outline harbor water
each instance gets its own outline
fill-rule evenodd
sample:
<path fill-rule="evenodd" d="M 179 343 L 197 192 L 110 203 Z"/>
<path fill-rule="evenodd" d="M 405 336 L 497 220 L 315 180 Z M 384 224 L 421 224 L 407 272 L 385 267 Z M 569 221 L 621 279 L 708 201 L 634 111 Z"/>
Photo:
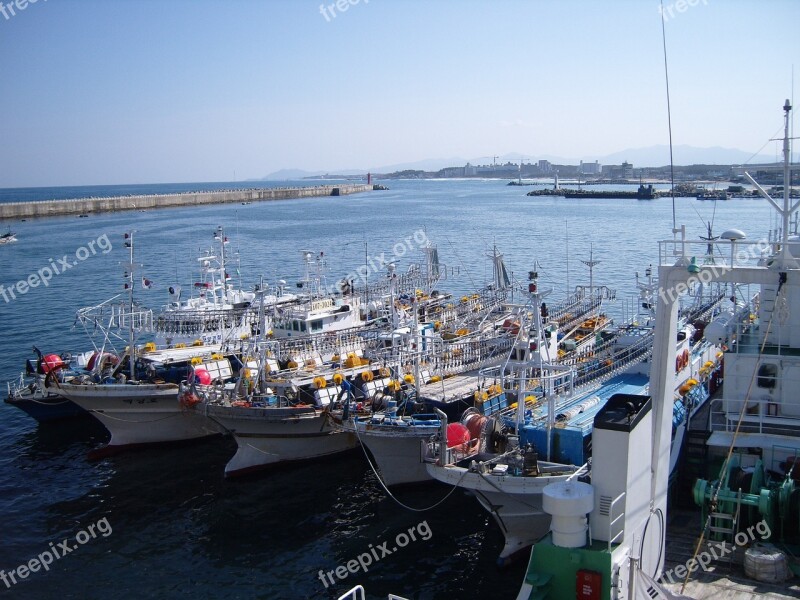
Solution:
<path fill-rule="evenodd" d="M 526 560 L 501 572 L 494 565 L 504 540 L 495 522 L 465 493 L 435 483 L 396 492 L 404 504 L 429 511 L 410 512 L 385 495 L 360 450 L 318 462 L 291 465 L 237 481 L 224 481 L 223 466 L 236 450 L 234 441 L 223 438 L 130 452 L 92 462 L 85 455 L 108 439 L 104 428 L 88 418 L 42 426 L 5 403 L 0 409 L 0 568 L 6 574 L 47 552 L 59 556 L 23 579 L 0 581 L 0 590 L 9 598 L 334 598 L 359 582 L 372 598 L 394 593 L 410 598 L 515 598 Z M 395 261 L 400 272 L 422 257 L 418 249 L 426 238 L 437 245 L 445 276 L 437 288 L 459 296 L 483 285 L 492 277 L 487 253 L 496 245 L 515 279 L 523 280 L 538 260 L 541 287 L 552 287 L 555 301 L 577 285 L 588 285 L 588 270 L 579 260 L 598 259 L 593 282 L 617 289 L 617 301 L 607 309 L 618 320 L 630 311 L 625 301 L 635 293 L 635 273 L 658 261 L 657 240 L 672 237 L 672 201 L 574 200 L 524 195 L 532 188 L 507 186 L 498 180 L 389 180 L 387 190 L 336 198 L 314 198 L 236 205 L 189 207 L 8 222 L 20 241 L 0 247 L 0 381 L 16 379 L 35 345 L 43 351 L 87 350 L 86 332 L 73 325 L 75 311 L 123 292 L 124 232 L 135 229 L 136 261 L 153 288 L 135 292 L 141 304 L 156 309 L 170 301 L 166 289 L 179 283 L 187 293 L 197 269 L 198 250 L 211 249 L 214 229 L 221 224 L 230 240 L 229 253 L 239 255 L 229 270 L 235 285 L 250 289 L 262 278 L 270 285 L 284 279 L 291 288 L 303 277 L 302 252 L 324 253 L 328 286 L 350 273 L 359 288 L 363 272 L 373 281 L 386 276 L 385 263 Z M 775 225 L 766 201 L 737 199 L 716 203 L 677 199 L 677 221 L 692 239 L 707 233 L 706 223 L 713 218 L 714 234 L 738 227 L 752 240 L 764 239 Z M 119 195 L 116 187 L 57 190 L 0 190 L 0 202 L 74 196 Z M 234 184 L 128 186 L 131 194 L 229 188 Z M 47 284 L 17 285 L 56 266 Z"/>

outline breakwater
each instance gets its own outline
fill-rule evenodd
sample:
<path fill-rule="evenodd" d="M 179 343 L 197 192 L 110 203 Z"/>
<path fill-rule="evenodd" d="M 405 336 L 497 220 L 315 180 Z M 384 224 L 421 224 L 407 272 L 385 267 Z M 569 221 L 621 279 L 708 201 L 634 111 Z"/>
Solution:
<path fill-rule="evenodd" d="M 151 209 L 172 207 L 282 200 L 326 196 L 337 196 L 372 191 L 375 187 L 370 184 L 342 184 L 301 187 L 271 188 L 261 188 L 238 190 L 207 191 L 149 195 L 138 195 L 60 200 L 49 200 L 30 202 L 13 202 L 0 204 L 0 219 L 12 219 L 70 215 L 80 215 L 104 212 Z"/>

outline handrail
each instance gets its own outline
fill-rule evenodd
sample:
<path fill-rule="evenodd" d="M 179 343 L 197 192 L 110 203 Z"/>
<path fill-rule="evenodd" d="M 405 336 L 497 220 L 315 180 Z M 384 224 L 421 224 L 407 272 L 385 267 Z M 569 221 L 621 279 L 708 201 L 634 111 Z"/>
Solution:
<path fill-rule="evenodd" d="M 608 530 L 608 551 L 611 552 L 611 544 L 613 543 L 624 534 L 624 527 L 620 529 L 619 533 L 612 537 L 611 536 L 612 527 L 621 519 L 626 515 L 624 511 L 614 519 L 609 521 Z M 621 492 L 611 503 L 609 509 L 609 520 L 613 515 L 614 507 L 622 498 L 626 496 L 626 492 Z"/>

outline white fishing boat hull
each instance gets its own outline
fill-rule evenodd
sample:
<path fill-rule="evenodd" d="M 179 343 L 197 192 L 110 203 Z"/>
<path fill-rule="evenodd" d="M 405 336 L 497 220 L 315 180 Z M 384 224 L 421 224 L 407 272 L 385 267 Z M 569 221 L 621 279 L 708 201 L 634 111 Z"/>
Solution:
<path fill-rule="evenodd" d="M 421 444 L 429 440 L 430 436 L 438 432 L 438 426 L 416 428 L 412 426 L 404 428 L 399 427 L 373 426 L 367 423 L 357 422 L 359 440 L 364 444 L 373 456 L 379 470 L 382 481 L 388 486 L 416 483 L 431 481 L 431 477 L 422 458 Z"/>
<path fill-rule="evenodd" d="M 347 432 L 333 427 L 326 411 L 312 408 L 261 408 L 209 405 L 204 408 L 207 415 L 232 434 L 237 443 L 237 451 L 225 467 L 225 476 L 235 476 L 284 462 L 311 459 L 327 456 L 355 448 L 357 444 L 355 432 Z"/>
<path fill-rule="evenodd" d="M 183 408 L 177 400 L 178 386 L 173 384 L 61 384 L 58 389 L 61 394 L 97 418 L 112 435 L 107 447 L 113 447 L 189 440 L 224 433 L 224 429 L 201 413 Z"/>
<path fill-rule="evenodd" d="M 426 466 L 430 476 L 446 484 L 459 487 L 475 495 L 481 504 L 495 519 L 504 535 L 505 543 L 498 559 L 498 564 L 505 565 L 514 554 L 532 545 L 549 532 L 551 518 L 542 508 L 542 489 L 551 483 L 565 480 L 573 475 L 543 475 L 536 477 L 499 476 L 468 471 L 461 467 L 442 467 L 428 462 Z"/>

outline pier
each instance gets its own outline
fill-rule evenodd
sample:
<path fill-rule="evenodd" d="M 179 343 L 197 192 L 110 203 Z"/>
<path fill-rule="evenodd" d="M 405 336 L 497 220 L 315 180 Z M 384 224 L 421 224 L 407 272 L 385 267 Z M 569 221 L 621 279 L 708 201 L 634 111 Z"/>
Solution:
<path fill-rule="evenodd" d="M 235 190 L 187 192 L 171 194 L 143 195 L 21 202 L 4 203 L 0 204 L 0 219 L 12 219 L 72 215 L 86 215 L 95 213 L 132 210 L 145 210 L 172 207 L 238 203 L 295 199 L 299 198 L 346 195 L 374 190 L 373 184 L 338 184 L 302 187 L 262 188 Z"/>

